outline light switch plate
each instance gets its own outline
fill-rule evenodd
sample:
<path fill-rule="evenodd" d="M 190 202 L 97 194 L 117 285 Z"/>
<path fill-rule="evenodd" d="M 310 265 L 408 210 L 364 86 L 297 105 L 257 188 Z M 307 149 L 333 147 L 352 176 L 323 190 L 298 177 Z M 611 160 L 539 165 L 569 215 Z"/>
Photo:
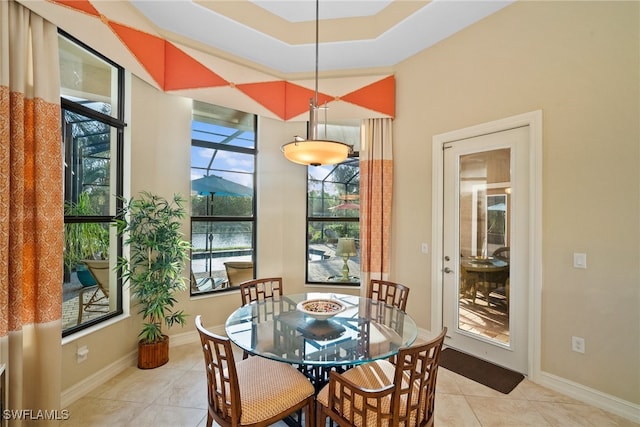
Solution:
<path fill-rule="evenodd" d="M 574 253 L 573 256 L 573 264 L 574 268 L 579 268 L 586 269 L 587 267 L 587 257 L 586 253 Z"/>

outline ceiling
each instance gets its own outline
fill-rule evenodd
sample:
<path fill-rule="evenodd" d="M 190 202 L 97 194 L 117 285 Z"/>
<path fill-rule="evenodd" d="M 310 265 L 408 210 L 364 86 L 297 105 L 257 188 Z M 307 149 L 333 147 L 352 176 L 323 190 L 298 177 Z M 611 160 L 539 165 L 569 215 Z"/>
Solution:
<path fill-rule="evenodd" d="M 128 0 L 167 40 L 178 40 L 227 57 L 281 73 L 307 73 L 315 70 L 316 4 L 315 0 Z M 319 42 L 318 71 L 335 71 L 393 67 L 400 62 L 512 3 L 516 0 L 319 0 Z"/>

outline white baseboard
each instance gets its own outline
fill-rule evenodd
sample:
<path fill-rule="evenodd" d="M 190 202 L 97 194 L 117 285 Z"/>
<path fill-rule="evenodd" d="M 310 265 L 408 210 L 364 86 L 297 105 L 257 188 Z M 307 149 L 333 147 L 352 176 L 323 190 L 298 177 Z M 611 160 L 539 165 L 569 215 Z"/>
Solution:
<path fill-rule="evenodd" d="M 200 341 L 197 330 L 194 329 L 189 331 L 178 334 L 171 335 L 170 340 L 170 347 L 182 345 L 195 343 Z M 206 326 L 207 330 L 215 334 L 226 336 L 226 333 L 224 325 L 216 325 L 214 326 Z"/>
<path fill-rule="evenodd" d="M 65 390 L 61 394 L 61 407 L 66 408 L 80 398 L 85 396 L 96 388 L 131 366 L 137 366 L 137 351 L 134 351 L 107 366 Z"/>
<path fill-rule="evenodd" d="M 189 331 L 178 334 L 170 335 L 170 347 L 178 346 L 188 344 L 199 342 L 198 332 L 194 329 Z"/>
<path fill-rule="evenodd" d="M 628 419 L 636 423 L 640 423 L 640 405 L 632 403 L 616 397 L 549 373 L 545 372 L 538 372 L 533 375 L 526 377 L 531 381 L 541 386 L 545 387 L 589 405 L 599 408 L 611 413 Z M 426 341 L 436 336 L 431 332 L 424 329 L 419 329 L 418 338 Z"/>
<path fill-rule="evenodd" d="M 541 372 L 538 376 L 538 384 L 590 405 L 597 407 L 640 424 L 640 405 L 630 402 L 571 381 L 546 372 Z"/>
<path fill-rule="evenodd" d="M 137 350 L 114 362 L 65 390 L 61 394 L 61 402 L 62 408 L 66 408 L 77 400 L 85 396 L 96 388 L 117 375 L 129 367 L 137 366 Z M 170 336 L 170 347 L 199 342 L 197 331 L 194 330 Z M 215 333 L 224 334 L 224 325 L 211 327 L 210 330 Z"/>

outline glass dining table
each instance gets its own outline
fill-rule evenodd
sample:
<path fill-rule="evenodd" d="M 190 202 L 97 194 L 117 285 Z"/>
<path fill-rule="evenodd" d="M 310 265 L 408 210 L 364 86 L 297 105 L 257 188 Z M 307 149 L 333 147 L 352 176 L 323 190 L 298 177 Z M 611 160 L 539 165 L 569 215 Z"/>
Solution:
<path fill-rule="evenodd" d="M 417 337 L 417 327 L 413 319 L 400 309 L 376 300 L 345 294 L 310 292 L 283 296 L 248 304 L 237 309 L 230 315 L 225 324 L 226 333 L 230 340 L 243 350 L 254 355 L 292 364 L 308 376 L 318 389 L 327 382 L 330 370 L 342 371 L 352 366 L 380 359 L 389 358 L 397 354 L 400 348 L 411 345 Z M 301 307 L 306 301 L 337 302 L 342 311 L 323 319 L 322 314 L 306 311 Z"/>

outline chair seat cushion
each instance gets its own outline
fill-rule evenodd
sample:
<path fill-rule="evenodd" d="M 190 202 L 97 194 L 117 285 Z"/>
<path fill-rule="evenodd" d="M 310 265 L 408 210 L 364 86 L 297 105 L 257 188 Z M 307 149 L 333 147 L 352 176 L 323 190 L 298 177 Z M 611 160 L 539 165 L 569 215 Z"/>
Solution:
<path fill-rule="evenodd" d="M 396 366 L 385 359 L 353 367 L 340 375 L 345 378 L 358 385 L 363 389 L 377 390 L 389 385 L 393 384 Z M 328 408 L 329 394 L 329 385 L 327 384 L 319 393 L 316 398 L 317 402 Z M 388 395 L 381 403 L 382 409 L 382 413 L 391 414 L 391 399 Z M 406 395 L 402 394 L 400 405 L 400 416 L 406 415 Z M 375 413 L 372 413 L 373 417 L 368 417 L 366 425 L 377 425 L 375 418 Z M 420 393 L 414 392 L 412 394 L 414 402 L 411 403 L 416 404 Z M 415 425 L 415 413 L 412 413 L 410 425 Z M 407 388 L 406 378 L 403 378 L 402 389 Z M 348 414 L 351 409 L 347 407 L 342 409 Z M 356 401 L 356 406 L 360 406 L 357 400 Z M 337 391 L 338 396 L 340 391 Z"/>
<path fill-rule="evenodd" d="M 241 424 L 250 424 L 265 420 L 281 413 L 314 394 L 314 388 L 310 381 L 300 372 L 290 365 L 257 356 L 252 356 L 237 363 L 237 371 L 240 393 L 242 411 Z"/>

